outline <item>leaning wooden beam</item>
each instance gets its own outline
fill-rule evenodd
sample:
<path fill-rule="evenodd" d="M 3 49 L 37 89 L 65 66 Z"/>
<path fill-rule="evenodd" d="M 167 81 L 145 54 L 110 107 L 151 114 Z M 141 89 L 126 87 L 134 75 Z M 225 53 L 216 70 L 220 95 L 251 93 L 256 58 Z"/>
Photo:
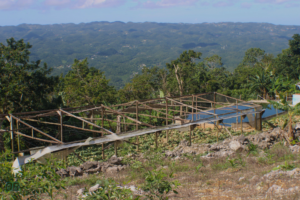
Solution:
<path fill-rule="evenodd" d="M 89 129 L 85 129 L 70 125 L 64 124 L 63 123 L 63 127 L 66 127 L 75 129 L 87 131 L 91 132 L 100 133 L 107 133 L 103 131 L 98 131 Z M 39 121 L 41 120 L 29 119 L 23 119 L 25 120 L 35 122 L 44 124 L 55 125 L 60 126 L 60 123 L 49 122 Z"/>
<path fill-rule="evenodd" d="M 99 109 L 101 109 L 101 107 L 95 107 L 93 108 L 86 109 L 71 111 L 67 111 L 70 113 L 78 113 L 82 112 L 91 111 Z"/>
<path fill-rule="evenodd" d="M 23 130 L 27 130 L 32 128 L 18 128 L 20 129 L 8 130 L 0 129 L 0 133 L 7 132 L 16 131 Z"/>
<path fill-rule="evenodd" d="M 20 135 L 24 137 L 25 137 L 36 140 L 45 142 L 54 143 L 60 143 L 58 142 L 57 142 L 49 140 L 42 139 L 30 136 L 27 135 L 19 132 L 18 131 L 14 131 L 15 134 Z"/>
<path fill-rule="evenodd" d="M 102 105 L 103 107 L 111 111 L 112 112 L 114 112 L 118 114 L 131 120 L 138 123 L 139 124 L 148 126 L 154 128 L 155 126 L 142 122 L 135 119 L 127 116 L 117 111 L 113 110 L 110 108 L 106 106 Z"/>
<path fill-rule="evenodd" d="M 106 132 L 112 134 L 116 134 L 114 133 L 113 132 L 106 129 L 91 122 L 83 119 L 80 117 L 78 117 L 61 109 L 59 109 L 67 115 L 71 117 L 73 117 L 84 122 L 100 129 L 102 129 Z"/>
<path fill-rule="evenodd" d="M 34 130 L 50 138 L 55 141 L 56 141 L 61 144 L 62 144 L 64 143 L 51 136 L 36 128 L 28 124 L 16 117 L 12 115 L 10 115 L 11 117 L 23 124 L 27 126 L 32 128 Z"/>
<path fill-rule="evenodd" d="M 201 112 L 209 114 L 209 115 L 213 115 L 217 116 L 217 114 L 210 113 L 200 109 L 194 107 L 180 102 L 174 100 L 167 97 L 168 99 L 179 104 L 184 105 L 182 106 L 187 106 L 187 107 L 201 111 Z"/>

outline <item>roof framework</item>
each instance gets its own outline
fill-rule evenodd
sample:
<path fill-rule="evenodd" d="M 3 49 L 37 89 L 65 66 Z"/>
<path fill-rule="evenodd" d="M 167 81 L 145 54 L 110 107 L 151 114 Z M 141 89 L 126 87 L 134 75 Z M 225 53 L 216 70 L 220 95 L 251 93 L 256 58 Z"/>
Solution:
<path fill-rule="evenodd" d="M 13 153 L 28 152 L 32 148 L 37 146 L 60 145 L 79 143 L 90 137 L 94 139 L 100 139 L 110 135 L 113 136 L 126 135 L 132 137 L 139 135 L 145 130 L 145 134 L 165 130 L 177 129 L 185 126 L 210 122 L 217 122 L 228 117 L 228 113 L 233 117 L 244 116 L 249 111 L 260 106 L 255 104 L 214 92 L 208 93 L 183 96 L 173 97 L 166 97 L 154 99 L 138 100 L 116 105 L 101 105 L 38 111 L 6 114 L 0 115 L 0 123 L 6 120 L 11 125 L 5 129 L 0 129 L 0 134 L 6 132 L 10 132 L 12 140 L 11 144 L 13 149 L 18 149 Z M 22 150 L 20 147 L 20 138 L 28 143 Z M 216 110 L 226 111 L 226 117 L 222 113 L 217 114 Z M 238 109 L 240 105 L 250 108 L 242 110 Z M 198 117 L 194 115 L 201 113 Z M 117 136 L 113 141 L 118 140 Z M 163 124 L 163 126 L 157 126 Z"/>

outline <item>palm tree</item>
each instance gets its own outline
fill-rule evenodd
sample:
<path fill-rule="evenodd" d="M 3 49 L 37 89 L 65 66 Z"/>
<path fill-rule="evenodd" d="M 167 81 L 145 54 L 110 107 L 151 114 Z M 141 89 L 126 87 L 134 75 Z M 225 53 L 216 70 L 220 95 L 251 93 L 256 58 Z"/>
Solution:
<path fill-rule="evenodd" d="M 271 80 L 269 74 L 267 73 L 263 70 L 259 71 L 257 71 L 256 75 L 253 77 L 249 77 L 249 88 L 251 92 L 256 92 L 260 93 L 263 97 L 264 98 L 266 99 L 266 96 L 271 84 Z"/>

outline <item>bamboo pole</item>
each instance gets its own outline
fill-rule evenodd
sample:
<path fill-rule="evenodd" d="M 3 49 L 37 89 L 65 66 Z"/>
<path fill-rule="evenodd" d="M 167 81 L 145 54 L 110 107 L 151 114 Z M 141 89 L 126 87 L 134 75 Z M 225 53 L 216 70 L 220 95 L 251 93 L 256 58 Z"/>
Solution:
<path fill-rule="evenodd" d="M 115 141 L 114 144 L 114 151 L 116 157 L 117 155 L 117 141 Z"/>
<path fill-rule="evenodd" d="M 10 116 L 10 123 L 11 137 L 11 144 L 12 154 L 14 151 L 14 144 L 13 140 L 14 138 L 13 123 L 13 118 L 14 117 Z"/>
<path fill-rule="evenodd" d="M 194 109 L 192 108 L 192 121 L 194 121 Z M 195 107 L 194 106 L 194 94 L 192 97 L 192 107 Z"/>
<path fill-rule="evenodd" d="M 64 142 L 62 142 L 51 136 L 47 134 L 42 131 L 41 131 L 38 129 L 28 124 L 16 117 L 12 115 L 10 115 L 12 119 L 13 118 L 17 120 L 21 123 L 25 125 L 26 126 L 30 127 L 36 131 L 50 138 L 55 141 L 57 141 L 57 142 L 62 144 Z"/>
<path fill-rule="evenodd" d="M 60 123 L 60 134 L 61 142 L 63 142 L 63 116 L 61 111 L 59 111 Z"/>
<path fill-rule="evenodd" d="M 101 124 L 102 122 L 102 127 L 104 127 L 104 109 L 102 106 L 101 112 L 102 120 Z M 102 142 L 102 159 L 104 160 L 105 159 L 104 150 L 104 145 Z M 103 137 L 103 135 L 105 134 L 101 133 L 101 137 Z"/>
<path fill-rule="evenodd" d="M 91 117 L 91 122 L 93 122 L 94 114 L 94 110 L 92 110 Z M 93 137 L 96 137 L 95 133 L 93 133 Z M 91 129 L 93 129 L 93 126 L 91 126 Z"/>
<path fill-rule="evenodd" d="M 191 146 L 192 145 L 191 134 L 192 130 L 192 126 L 189 126 L 189 145 Z"/>
<path fill-rule="evenodd" d="M 168 115 L 167 117 L 168 111 L 168 102 L 167 98 L 165 98 L 166 104 L 166 127 L 168 124 Z M 166 130 L 166 134 L 167 144 L 169 141 L 169 134 L 168 130 Z"/>
<path fill-rule="evenodd" d="M 157 150 L 158 146 L 158 132 L 155 132 L 155 147 Z"/>
<path fill-rule="evenodd" d="M 196 108 L 193 107 L 183 103 L 177 101 L 170 98 L 166 97 L 167 98 L 171 101 L 175 101 L 173 102 L 178 103 L 182 105 L 186 106 L 190 108 L 193 108 L 202 112 L 206 113 L 210 115 L 215 115 L 217 114 L 213 114 L 200 109 Z"/>
<path fill-rule="evenodd" d="M 138 114 L 138 101 L 136 101 L 136 120 L 139 121 Z M 138 136 L 136 136 L 136 144 L 138 144 L 137 147 L 137 151 L 139 151 L 139 143 Z M 138 130 L 138 123 L 136 123 L 136 130 Z"/>
<path fill-rule="evenodd" d="M 18 147 L 18 151 L 20 151 L 20 135 L 18 135 L 17 139 Z M 18 131 L 19 127 L 19 123 L 17 119 L 16 121 L 16 128 Z"/>
<path fill-rule="evenodd" d="M 138 123 L 139 124 L 148 126 L 152 128 L 153 128 L 155 127 L 151 125 L 137 120 L 128 116 L 125 115 L 117 111 L 115 111 L 106 106 L 102 106 L 105 108 L 120 115 L 125 117 L 133 121 Z"/>
<path fill-rule="evenodd" d="M 102 129 L 106 132 L 112 134 L 116 134 L 111 131 L 104 128 L 93 123 L 83 119 L 80 117 L 78 117 L 61 109 L 61 111 L 65 113 L 67 115 L 73 117 L 86 123 L 94 126 L 100 129 Z"/>
<path fill-rule="evenodd" d="M 236 132 L 238 128 L 238 115 L 236 118 Z M 236 99 L 236 110 L 237 108 L 236 114 L 238 114 L 238 101 Z"/>
<path fill-rule="evenodd" d="M 36 140 L 45 142 L 54 143 L 59 143 L 59 142 L 48 140 L 37 138 L 29 136 L 20 132 L 17 131 L 13 133 L 16 133 L 14 134 L 20 135 L 24 137 L 25 137 Z"/>

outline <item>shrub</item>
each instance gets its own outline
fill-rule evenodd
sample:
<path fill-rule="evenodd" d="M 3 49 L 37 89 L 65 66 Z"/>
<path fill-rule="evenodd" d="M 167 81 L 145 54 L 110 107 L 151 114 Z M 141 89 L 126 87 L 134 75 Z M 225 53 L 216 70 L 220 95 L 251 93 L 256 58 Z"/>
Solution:
<path fill-rule="evenodd" d="M 60 163 L 55 161 L 52 159 L 47 159 L 47 164 L 43 165 L 32 162 L 27 164 L 26 169 L 23 166 L 23 171 L 21 171 L 15 175 L 11 172 L 13 171 L 12 164 L 9 160 L 13 155 L 9 152 L 5 152 L 0 155 L 0 199 L 21 199 L 26 196 L 30 199 L 40 199 L 42 194 L 47 195 L 53 200 L 53 193 L 56 188 L 56 190 L 64 188 L 65 182 L 66 181 L 60 180 L 60 175 L 56 174 L 55 169 L 63 167 Z M 5 191 L 5 185 L 9 182 L 15 182 L 19 183 L 20 189 L 19 191 Z"/>
<path fill-rule="evenodd" d="M 173 178 L 173 173 L 172 173 L 168 175 L 162 170 L 152 170 L 154 171 L 150 171 L 146 172 L 145 177 L 145 182 L 142 188 L 145 192 L 149 192 L 145 195 L 148 199 L 154 200 L 153 199 L 165 200 L 169 198 L 165 196 L 171 191 L 172 191 L 177 194 L 179 193 L 175 190 L 179 185 L 180 185 L 177 180 L 175 181 L 171 181 L 167 180 L 167 177 L 172 178 Z"/>
<path fill-rule="evenodd" d="M 100 185 L 100 187 L 96 192 L 90 193 L 84 193 L 88 196 L 84 199 L 89 200 L 99 200 L 97 199 L 106 200 L 137 200 L 141 198 L 138 196 L 135 197 L 130 189 L 125 189 L 117 186 L 115 181 L 111 179 L 104 179 L 102 180 L 98 180 L 96 183 Z"/>

